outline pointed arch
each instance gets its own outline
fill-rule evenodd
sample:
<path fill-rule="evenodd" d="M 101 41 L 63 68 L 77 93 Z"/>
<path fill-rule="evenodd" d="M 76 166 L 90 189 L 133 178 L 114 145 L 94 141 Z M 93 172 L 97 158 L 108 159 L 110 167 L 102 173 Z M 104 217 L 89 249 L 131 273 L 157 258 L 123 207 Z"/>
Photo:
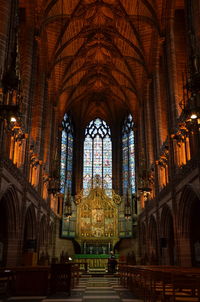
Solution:
<path fill-rule="evenodd" d="M 161 233 L 160 243 L 160 247 L 163 258 L 165 264 L 174 265 L 176 261 L 175 256 L 176 255 L 175 250 L 176 249 L 174 239 L 174 225 L 172 212 L 168 205 L 165 205 L 162 210 L 161 217 L 161 223 L 160 227 Z M 165 255 L 162 254 L 164 253 Z M 162 249 L 163 247 L 163 251 Z"/>
<path fill-rule="evenodd" d="M 39 233 L 39 246 L 40 248 L 45 246 L 46 240 L 47 242 L 47 225 L 46 216 L 44 215 L 43 214 L 40 220 Z"/>
<path fill-rule="evenodd" d="M 8 221 L 8 231 L 14 237 L 20 223 L 20 217 L 21 219 L 19 204 L 20 204 L 19 201 L 18 197 L 17 192 L 14 185 L 10 185 L 1 193 L 0 200 L 0 205 L 1 205 L 5 207 L 6 215 L 10 218 L 6 221 Z"/>
<path fill-rule="evenodd" d="M 149 226 L 149 230 L 148 234 L 149 242 L 150 251 L 149 249 L 150 254 L 149 259 L 150 257 L 150 264 L 154 265 L 157 264 L 158 258 L 158 246 L 157 229 L 157 225 L 155 217 L 153 215 L 150 217 Z"/>
<path fill-rule="evenodd" d="M 192 208 L 197 200 L 198 201 L 200 202 L 200 194 L 196 188 L 191 184 L 187 184 L 184 188 L 181 195 L 179 203 L 179 207 L 178 224 L 180 231 L 182 235 L 188 235 L 189 237 L 190 227 L 190 220 L 192 209 Z"/>
<path fill-rule="evenodd" d="M 17 192 L 14 185 L 10 185 L 2 192 L 0 200 L 0 243 L 3 251 L 0 265 L 6 266 L 9 262 L 15 264 L 15 260 L 17 257 L 18 249 L 13 250 L 13 247 L 15 244 L 18 245 L 20 225 L 21 225 L 21 219 L 19 203 Z"/>
<path fill-rule="evenodd" d="M 160 226 L 161 230 L 161 236 L 164 237 L 168 237 L 169 233 L 168 234 L 169 230 L 169 227 L 172 222 L 173 225 L 173 220 L 172 213 L 168 205 L 165 205 L 162 210 L 161 215 L 161 222 L 162 222 Z"/>
<path fill-rule="evenodd" d="M 34 250 L 35 252 L 36 246 L 37 224 L 36 217 L 35 208 L 33 204 L 29 205 L 27 209 L 26 209 L 24 225 L 24 249 L 27 250 Z"/>

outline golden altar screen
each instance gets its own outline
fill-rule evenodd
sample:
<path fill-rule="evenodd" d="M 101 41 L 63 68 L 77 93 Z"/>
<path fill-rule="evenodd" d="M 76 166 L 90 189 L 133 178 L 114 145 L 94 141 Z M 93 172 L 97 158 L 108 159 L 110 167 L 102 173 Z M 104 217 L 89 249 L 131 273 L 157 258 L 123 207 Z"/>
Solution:
<path fill-rule="evenodd" d="M 119 240 L 118 227 L 118 206 L 121 200 L 119 195 L 115 194 L 113 190 L 111 196 L 106 195 L 105 190 L 98 186 L 90 189 L 89 194 L 85 197 L 79 195 L 79 202 L 77 202 L 77 209 L 76 232 L 76 239 L 81 245 L 86 244 L 110 244 L 112 247 Z"/>

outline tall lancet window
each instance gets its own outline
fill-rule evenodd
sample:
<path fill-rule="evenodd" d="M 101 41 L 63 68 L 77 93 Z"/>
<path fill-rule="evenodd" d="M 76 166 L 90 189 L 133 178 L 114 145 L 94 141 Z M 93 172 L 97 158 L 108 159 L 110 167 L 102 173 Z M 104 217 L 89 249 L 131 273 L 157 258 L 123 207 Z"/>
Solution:
<path fill-rule="evenodd" d="M 86 193 L 87 189 L 95 184 L 95 180 L 97 175 L 99 176 L 100 182 L 101 187 L 108 189 L 112 189 L 112 151 L 111 134 L 110 129 L 106 122 L 98 118 L 90 122 L 85 131 L 84 152 L 83 175 L 83 188 Z"/>
<path fill-rule="evenodd" d="M 125 119 L 122 129 L 122 149 L 123 169 L 122 167 L 123 174 L 122 172 L 123 178 L 123 195 L 126 195 L 129 188 L 131 194 L 135 192 L 135 151 L 134 142 L 133 119 L 131 115 L 127 115 L 129 116 Z"/>
<path fill-rule="evenodd" d="M 72 123 L 70 118 L 66 113 L 65 115 L 62 124 L 62 130 L 61 151 L 61 157 L 60 178 L 60 190 L 63 194 L 67 192 L 69 189 L 71 194 L 72 180 L 72 169 L 73 149 L 73 128 Z"/>

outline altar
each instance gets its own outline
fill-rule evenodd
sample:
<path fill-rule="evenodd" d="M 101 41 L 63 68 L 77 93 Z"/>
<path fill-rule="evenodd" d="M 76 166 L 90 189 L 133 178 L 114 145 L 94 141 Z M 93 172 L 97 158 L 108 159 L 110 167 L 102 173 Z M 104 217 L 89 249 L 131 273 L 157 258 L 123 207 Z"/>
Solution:
<path fill-rule="evenodd" d="M 127 234 L 127 223 L 130 223 L 130 230 L 132 226 L 131 221 L 127 222 L 124 217 L 124 200 L 112 189 L 107 187 L 106 183 L 103 182 L 99 175 L 96 175 L 92 182 L 88 182 L 88 187 L 81 190 L 78 194 L 73 197 L 72 210 L 72 215 L 68 217 L 63 216 L 62 233 L 63 238 L 67 238 L 74 239 L 78 246 L 79 254 L 74 255 L 74 261 L 82 264 L 86 263 L 90 269 L 107 269 L 110 252 L 114 251 L 116 243 L 124 236 L 126 229 L 126 236 Z"/>
<path fill-rule="evenodd" d="M 106 272 L 108 268 L 108 260 L 110 257 L 110 255 L 108 254 L 76 254 L 74 257 L 74 262 L 82 264 L 82 263 L 86 263 L 87 265 L 88 272 L 95 271 L 99 271 Z M 117 260 L 118 256 L 118 255 L 115 255 Z"/>

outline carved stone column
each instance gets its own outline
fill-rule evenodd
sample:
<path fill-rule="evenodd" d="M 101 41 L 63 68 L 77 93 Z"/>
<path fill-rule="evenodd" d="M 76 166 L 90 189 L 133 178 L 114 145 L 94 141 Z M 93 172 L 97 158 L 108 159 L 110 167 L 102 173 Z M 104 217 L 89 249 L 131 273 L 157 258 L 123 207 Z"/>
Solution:
<path fill-rule="evenodd" d="M 176 123 L 178 115 L 178 103 L 179 103 L 176 98 L 177 98 L 178 92 L 177 81 L 176 54 L 175 46 L 174 27 L 174 17 L 171 17 L 168 22 L 168 33 L 166 41 L 166 61 L 168 68 L 168 79 L 169 87 L 168 92 L 169 90 L 170 110 L 171 114 L 170 115 L 171 119 L 170 124 L 171 122 L 171 129 L 173 129 L 176 127 Z"/>
<path fill-rule="evenodd" d="M 11 13 L 11 0 L 0 0 L 0 77 L 2 77 L 2 74 L 4 70 L 4 64 L 6 56 L 6 49 L 8 44 L 9 34 L 8 36 L 9 28 L 9 20 Z"/>

